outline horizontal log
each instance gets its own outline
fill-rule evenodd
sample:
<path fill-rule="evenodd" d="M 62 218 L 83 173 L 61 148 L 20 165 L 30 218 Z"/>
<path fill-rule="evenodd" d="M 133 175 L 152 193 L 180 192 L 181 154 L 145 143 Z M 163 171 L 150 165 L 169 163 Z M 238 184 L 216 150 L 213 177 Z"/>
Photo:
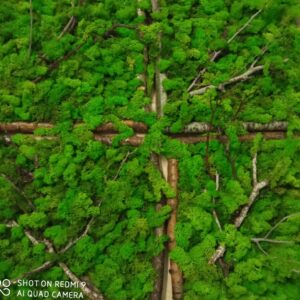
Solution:
<path fill-rule="evenodd" d="M 50 123 L 45 123 L 23 122 L 13 122 L 11 123 L 0 123 L 0 132 L 7 133 L 32 133 L 37 129 L 49 128 L 49 129 L 54 127 L 54 125 Z M 121 123 L 131 128 L 136 132 L 142 133 L 146 133 L 148 131 L 148 127 L 144 123 L 132 121 L 133 120 L 125 120 Z M 94 129 L 94 132 L 104 133 L 114 133 L 118 132 L 115 125 L 113 123 L 109 122 Z M 76 126 L 75 127 L 82 125 L 84 123 L 78 123 L 74 125 Z"/>
<path fill-rule="evenodd" d="M 169 134 L 169 138 L 176 139 L 187 144 L 194 144 L 203 142 L 207 142 L 207 136 L 203 136 L 192 134 Z M 130 145 L 135 147 L 140 145 L 144 142 L 145 134 L 136 134 L 132 136 L 121 141 L 121 145 Z M 112 145 L 113 139 L 118 135 L 116 134 L 96 133 L 98 134 L 94 134 L 94 138 L 98 141 L 107 145 Z M 269 140 L 278 140 L 286 138 L 286 132 L 282 131 L 274 131 L 270 132 L 262 132 L 264 139 Z M 31 134 L 25 134 L 31 137 L 38 141 L 43 140 L 58 140 L 58 137 L 48 136 L 39 136 Z M 239 140 L 242 142 L 252 141 L 255 137 L 257 133 L 250 133 L 248 134 L 239 136 Z M 227 136 L 221 135 L 211 135 L 208 140 L 217 140 L 223 143 L 227 142 L 229 140 Z M 11 134 L 6 134 L 2 136 L 4 136 L 4 140 L 8 143 L 12 142 L 11 139 Z"/>
<path fill-rule="evenodd" d="M 288 122 L 280 121 L 274 121 L 276 122 L 266 123 L 266 124 L 251 122 L 246 122 L 242 123 L 243 127 L 246 131 L 253 132 L 274 131 L 286 131 L 288 126 Z M 183 129 L 182 133 L 204 133 L 216 131 L 217 130 L 210 125 L 210 124 L 202 122 L 194 122 L 189 124 Z"/>
<path fill-rule="evenodd" d="M 55 126 L 50 123 L 43 123 L 21 122 L 14 122 L 10 123 L 0 123 L 0 132 L 7 133 L 33 133 L 36 129 L 43 128 L 52 128 Z M 274 121 L 276 122 L 266 123 L 266 124 L 251 122 L 247 122 L 241 123 L 246 131 L 251 132 L 276 131 L 286 131 L 289 123 L 282 121 Z M 184 127 L 184 129 L 179 133 L 198 133 L 198 134 L 210 132 L 215 132 L 218 130 L 212 126 L 208 123 L 202 122 L 193 122 Z M 125 120 L 121 122 L 127 126 L 133 129 L 137 133 L 147 133 L 148 129 L 147 125 L 141 122 L 137 122 L 130 120 Z M 118 131 L 115 125 L 111 122 L 100 126 L 93 130 L 96 133 L 117 133 Z M 171 134 L 169 127 L 165 131 L 166 134 Z M 78 123 L 74 125 L 77 127 L 83 123 Z"/>
<path fill-rule="evenodd" d="M 208 138 L 207 136 L 194 135 L 190 134 L 191 135 L 184 134 L 186 135 L 180 134 L 176 134 L 174 135 L 170 135 L 171 138 L 177 139 L 187 144 L 193 144 L 197 143 L 206 142 Z M 285 139 L 286 137 L 286 132 L 282 131 L 273 131 L 269 132 L 267 131 L 265 132 L 261 132 L 261 133 L 266 140 L 272 140 Z M 239 136 L 239 140 L 242 142 L 251 141 L 256 137 L 257 132 L 255 133 L 251 133 L 244 135 Z M 216 135 L 214 136 L 209 136 L 209 140 L 218 140 L 221 142 L 226 142 L 229 140 L 227 136 L 221 135 Z"/>

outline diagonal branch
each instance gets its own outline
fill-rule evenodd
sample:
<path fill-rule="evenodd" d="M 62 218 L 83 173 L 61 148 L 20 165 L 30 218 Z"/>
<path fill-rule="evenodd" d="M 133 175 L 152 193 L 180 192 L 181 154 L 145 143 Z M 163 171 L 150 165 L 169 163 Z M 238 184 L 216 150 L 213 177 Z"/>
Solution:
<path fill-rule="evenodd" d="M 237 217 L 235 218 L 234 223 L 236 229 L 239 229 L 242 224 L 248 215 L 248 213 L 253 204 L 259 195 L 261 190 L 266 187 L 269 183 L 269 181 L 268 180 L 264 180 L 259 182 L 254 182 L 257 181 L 257 155 L 255 154 L 252 160 L 252 171 L 254 180 L 253 184 L 253 188 L 251 193 L 248 199 L 248 203 L 244 206 Z M 219 245 L 212 256 L 211 257 L 209 261 L 209 264 L 215 264 L 218 260 L 224 256 L 226 250 L 226 246 L 224 245 Z"/>
<path fill-rule="evenodd" d="M 17 284 L 18 282 L 18 280 L 28 277 L 32 276 L 33 275 L 44 271 L 50 268 L 54 265 L 54 262 L 52 261 L 47 261 L 40 266 L 30 271 L 25 273 L 17 278 L 11 281 L 12 284 Z"/>
<path fill-rule="evenodd" d="M 293 241 L 279 240 L 272 239 L 262 238 L 253 238 L 250 240 L 256 243 L 265 242 L 279 244 L 294 244 L 294 242 Z"/>
<path fill-rule="evenodd" d="M 240 213 L 234 222 L 236 228 L 239 228 L 247 216 L 249 211 L 257 197 L 259 196 L 260 190 L 261 190 L 268 185 L 269 182 L 266 180 L 264 180 L 258 183 L 254 186 L 249 198 L 248 203 L 248 204 L 243 207 Z"/>
<path fill-rule="evenodd" d="M 300 214 L 300 212 L 296 213 L 294 213 L 284 217 L 285 218 L 283 218 L 272 227 L 269 231 L 264 237 L 264 238 L 268 238 L 271 234 L 280 224 L 284 222 L 290 218 L 294 217 L 295 216 L 299 216 Z"/>
<path fill-rule="evenodd" d="M 61 262 L 59 262 L 59 265 L 62 269 L 68 278 L 74 282 L 75 283 L 77 283 L 80 288 L 87 297 L 92 300 L 104 300 L 104 298 L 102 294 L 98 292 L 97 293 L 95 288 L 88 287 L 87 285 L 83 285 L 81 280 L 71 271 L 65 263 Z"/>
<path fill-rule="evenodd" d="M 251 78 L 251 75 L 253 75 L 263 70 L 264 66 L 265 65 L 260 65 L 256 66 L 250 66 L 250 68 L 248 70 L 241 74 L 234 77 L 233 77 L 227 81 L 218 85 L 208 85 L 196 90 L 190 91 L 189 94 L 192 95 L 201 95 L 205 94 L 208 90 L 212 89 L 216 89 L 222 91 L 224 91 L 224 88 L 228 85 L 230 85 L 241 81 L 245 81 Z"/>
<path fill-rule="evenodd" d="M 262 9 L 260 9 L 249 18 L 245 24 L 241 27 L 226 41 L 227 45 L 228 45 L 243 31 L 249 26 L 252 22 L 262 11 Z M 188 88 L 187 91 L 189 92 L 191 91 L 198 81 L 207 70 L 207 68 L 203 68 L 198 74 L 191 84 Z M 210 60 L 210 62 L 214 62 L 224 51 L 224 49 L 220 49 L 222 50 L 215 51 Z"/>
<path fill-rule="evenodd" d="M 294 217 L 295 216 L 299 216 L 300 214 L 300 212 L 292 214 L 291 214 L 283 218 L 272 227 L 266 234 L 263 238 L 252 238 L 251 241 L 255 243 L 260 250 L 266 255 L 268 255 L 268 253 L 261 247 L 260 242 L 264 242 L 282 244 L 292 244 L 295 242 L 291 241 L 285 241 L 270 239 L 268 238 L 275 229 L 281 224 L 290 218 Z"/>
<path fill-rule="evenodd" d="M 65 26 L 63 30 L 57 38 L 59 41 L 63 36 L 64 34 L 70 31 L 72 31 L 72 30 L 76 24 L 76 18 L 73 16 L 71 16 L 68 22 Z"/>
<path fill-rule="evenodd" d="M 0 173 L 0 177 L 1 176 L 7 181 L 8 181 L 15 191 L 24 199 L 25 199 L 29 206 L 33 209 L 34 209 L 34 206 L 32 202 L 18 186 L 5 174 L 4 173 Z"/>
<path fill-rule="evenodd" d="M 69 20 L 67 24 L 65 26 L 63 30 L 60 34 L 57 39 L 60 40 L 63 36 L 64 34 L 73 30 L 76 25 L 76 19 L 74 15 L 72 15 Z M 74 0 L 71 1 L 72 10 L 74 10 L 74 9 L 75 3 L 74 5 Z"/>
<path fill-rule="evenodd" d="M 68 278 L 69 278 L 74 282 L 78 284 L 78 286 L 87 297 L 92 300 L 104 300 L 104 297 L 101 292 L 98 291 L 96 287 L 92 286 L 88 287 L 87 285 L 83 285 L 80 279 L 70 270 L 66 264 L 62 262 L 58 262 L 59 265 L 62 269 Z M 47 251 L 48 253 L 52 253 L 56 254 L 55 250 L 52 244 L 49 240 L 45 239 L 42 241 L 40 241 L 35 237 L 33 235 L 30 231 L 25 229 L 24 232 L 25 234 L 33 244 L 34 245 L 38 245 L 36 244 L 42 243 L 46 245 Z M 44 270 L 52 266 L 52 262 L 48 261 L 50 262 L 46 262 L 41 266 L 28 273 L 32 273 L 31 274 L 39 272 Z M 8 222 L 7 227 L 11 228 L 13 227 L 17 227 L 20 225 L 15 221 L 13 221 L 9 223 Z"/>

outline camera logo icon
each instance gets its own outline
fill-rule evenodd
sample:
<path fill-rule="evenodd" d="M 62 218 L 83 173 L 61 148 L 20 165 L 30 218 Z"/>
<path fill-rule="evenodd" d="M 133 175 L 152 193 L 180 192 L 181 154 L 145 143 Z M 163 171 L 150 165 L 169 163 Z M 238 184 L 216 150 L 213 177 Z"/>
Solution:
<path fill-rule="evenodd" d="M 9 296 L 11 292 L 9 287 L 11 286 L 11 281 L 7 279 L 3 279 L 5 280 L 0 280 L 0 294 L 1 294 L 6 297 L 8 297 Z"/>

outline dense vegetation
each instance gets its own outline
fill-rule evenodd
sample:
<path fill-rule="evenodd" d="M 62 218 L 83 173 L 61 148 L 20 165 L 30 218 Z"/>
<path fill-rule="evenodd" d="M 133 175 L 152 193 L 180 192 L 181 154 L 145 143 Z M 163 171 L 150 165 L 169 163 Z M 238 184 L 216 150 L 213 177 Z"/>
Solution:
<path fill-rule="evenodd" d="M 298 0 L 135 0 L 67 0 L 2 0 L 0 15 L 0 122 L 52 122 L 56 127 L 35 131 L 37 138 L 18 134 L 0 139 L 0 278 L 18 279 L 24 277 L 52 280 L 68 280 L 64 266 L 110 300 L 150 299 L 157 276 L 152 260 L 163 251 L 168 237 L 155 235 L 155 228 L 164 225 L 172 209 L 161 200 L 175 196 L 174 192 L 163 178 L 153 158 L 154 153 L 179 160 L 179 203 L 176 237 L 177 245 L 169 255 L 184 272 L 183 298 L 187 300 L 243 299 L 296 300 L 299 294 L 300 252 L 299 244 L 300 214 L 300 146 L 297 134 L 300 128 L 300 68 L 300 31 L 297 25 L 300 9 Z M 250 121 L 264 123 L 275 121 L 289 121 L 286 139 L 266 141 L 260 133 L 251 141 L 241 142 L 238 137 L 246 133 L 241 123 Z M 207 142 L 189 145 L 166 136 L 165 128 L 177 134 L 190 122 L 209 122 L 226 140 L 212 140 L 214 133 L 205 133 Z M 123 145 L 122 141 L 134 134 L 133 130 L 122 123 L 124 118 L 144 122 L 149 128 L 145 142 L 138 147 Z M 94 140 L 93 129 L 107 122 L 113 122 L 119 133 L 109 146 Z M 257 192 L 254 203 L 240 227 L 234 224 L 255 187 L 263 179 L 267 184 Z M 226 247 L 226 252 L 214 262 L 212 258 L 218 246 Z M 40 272 L 31 272 L 41 266 L 45 266 Z M 153 99 L 157 101 L 158 107 L 153 110 Z M 165 91 L 168 100 L 164 106 Z"/>

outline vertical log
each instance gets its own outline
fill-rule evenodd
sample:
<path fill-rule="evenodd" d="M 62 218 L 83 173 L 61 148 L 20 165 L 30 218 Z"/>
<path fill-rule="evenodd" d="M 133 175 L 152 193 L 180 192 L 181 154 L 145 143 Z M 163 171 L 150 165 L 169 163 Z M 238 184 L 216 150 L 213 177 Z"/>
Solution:
<path fill-rule="evenodd" d="M 162 251 L 158 256 L 154 257 L 153 262 L 153 266 L 155 270 L 156 276 L 155 282 L 154 285 L 154 289 L 151 295 L 151 300 L 160 300 L 162 299 L 162 295 L 164 276 L 165 251 Z M 152 154 L 151 159 L 154 164 L 160 171 L 163 177 L 163 174 L 161 164 L 161 157 L 156 154 Z M 157 239 L 158 239 L 162 238 L 165 233 L 165 227 L 163 223 L 160 227 L 155 228 L 155 235 Z M 156 211 L 159 211 L 162 207 L 164 205 L 165 199 L 161 199 L 161 201 L 160 202 L 156 204 Z"/>
<path fill-rule="evenodd" d="M 163 115 L 163 106 L 166 101 L 166 96 L 162 86 L 162 82 L 163 78 L 161 75 L 159 68 L 162 36 L 160 32 L 158 38 L 158 43 L 159 53 L 154 63 L 155 64 L 154 87 L 153 91 L 146 91 L 151 92 L 152 96 L 152 102 L 150 108 L 151 111 L 156 112 L 158 119 Z M 166 252 L 164 249 L 158 256 L 154 258 L 153 264 L 156 272 L 156 279 L 153 292 L 151 296 L 151 300 L 162 300 L 164 297 L 163 292 L 166 282 L 164 276 L 165 272 Z M 156 154 L 153 154 L 152 157 L 156 161 L 156 165 L 160 171 L 163 176 L 162 157 Z M 157 238 L 162 237 L 165 233 L 166 229 L 164 223 L 162 226 L 155 229 L 155 234 Z M 159 0 L 151 0 L 152 12 L 160 11 Z M 165 199 L 161 199 L 161 201 L 156 205 L 156 209 L 158 212 L 165 203 Z M 148 59 L 148 56 L 145 57 Z"/>
<path fill-rule="evenodd" d="M 178 201 L 178 163 L 176 159 L 168 159 L 168 181 L 171 186 L 176 192 L 176 196 L 173 198 L 167 200 L 168 205 L 172 208 L 171 216 L 168 222 L 167 228 L 167 232 L 169 239 L 168 246 L 169 252 L 176 247 L 175 231 L 177 215 Z M 172 287 L 173 299 L 176 300 L 182 299 L 183 295 L 183 278 L 182 273 L 179 268 L 176 262 L 170 260 L 170 271 L 172 283 Z"/>

